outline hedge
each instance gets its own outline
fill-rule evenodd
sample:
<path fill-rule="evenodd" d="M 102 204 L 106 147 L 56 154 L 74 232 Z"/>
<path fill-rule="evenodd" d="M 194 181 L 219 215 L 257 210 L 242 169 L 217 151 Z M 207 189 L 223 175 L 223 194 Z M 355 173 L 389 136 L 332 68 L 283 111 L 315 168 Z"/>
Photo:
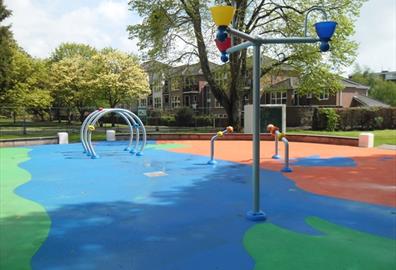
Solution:
<path fill-rule="evenodd" d="M 362 130 L 385 129 L 392 129 L 396 128 L 396 107 L 388 108 L 372 108 L 359 107 L 355 108 L 316 108 L 313 115 L 312 130 Z"/>

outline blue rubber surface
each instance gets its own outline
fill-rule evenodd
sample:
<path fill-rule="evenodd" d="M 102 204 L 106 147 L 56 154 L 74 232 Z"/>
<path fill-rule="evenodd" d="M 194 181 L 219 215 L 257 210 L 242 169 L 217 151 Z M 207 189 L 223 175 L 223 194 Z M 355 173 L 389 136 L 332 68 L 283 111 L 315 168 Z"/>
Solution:
<path fill-rule="evenodd" d="M 315 156 L 311 156 L 297 159 L 292 161 L 291 164 L 295 166 L 316 167 L 324 167 L 322 166 L 329 167 L 356 167 L 356 163 L 353 159 L 344 157 L 322 158 L 318 155 L 313 155 Z"/>
<path fill-rule="evenodd" d="M 122 150 L 125 144 L 117 143 L 99 143 L 96 148 L 101 158 L 93 160 L 83 154 L 79 144 L 32 147 L 30 154 L 32 159 L 21 165 L 32 174 L 32 180 L 17 189 L 17 194 L 42 204 L 48 210 L 52 223 L 48 239 L 32 259 L 32 269 L 139 269 L 147 270 L 156 269 L 253 269 L 255 263 L 243 247 L 242 240 L 245 232 L 255 224 L 244 217 L 251 206 L 251 167 L 219 160 L 215 166 L 207 165 L 208 157 L 174 153 L 152 148 L 145 151 L 143 157 L 135 157 Z M 297 232 L 312 234 L 320 234 L 305 223 L 304 219 L 309 216 L 316 216 L 337 224 L 381 236 L 396 239 L 395 231 L 396 217 L 394 208 L 373 205 L 321 196 L 306 192 L 296 187 L 293 182 L 279 172 L 262 170 L 262 206 L 267 215 L 267 221 Z M 144 174 L 162 172 L 165 176 L 149 177 Z"/>

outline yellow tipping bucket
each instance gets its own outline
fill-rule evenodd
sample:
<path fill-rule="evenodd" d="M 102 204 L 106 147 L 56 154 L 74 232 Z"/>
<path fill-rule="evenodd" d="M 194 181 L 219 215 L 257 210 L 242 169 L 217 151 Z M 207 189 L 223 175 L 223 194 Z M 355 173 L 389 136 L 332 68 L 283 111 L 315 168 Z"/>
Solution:
<path fill-rule="evenodd" d="M 215 6 L 210 8 L 213 20 L 217 26 L 228 26 L 231 22 L 235 12 L 235 8 L 231 6 Z"/>

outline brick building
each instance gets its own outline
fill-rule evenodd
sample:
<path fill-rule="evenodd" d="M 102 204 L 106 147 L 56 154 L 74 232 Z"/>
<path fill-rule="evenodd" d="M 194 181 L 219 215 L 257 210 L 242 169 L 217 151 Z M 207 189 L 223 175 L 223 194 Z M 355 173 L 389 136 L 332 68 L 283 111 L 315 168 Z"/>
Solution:
<path fill-rule="evenodd" d="M 139 100 L 139 107 L 144 107 L 151 111 L 174 113 L 178 108 L 185 107 L 191 107 L 197 114 L 212 115 L 218 118 L 226 118 L 227 116 L 225 111 L 213 95 L 205 79 L 199 63 L 174 67 L 158 62 L 151 61 L 142 65 L 148 74 L 151 93 L 150 95 L 143 97 Z M 277 71 L 267 75 L 261 79 L 261 86 L 270 85 L 262 95 L 261 104 L 285 104 L 289 107 L 349 107 L 368 106 L 387 107 L 388 105 L 368 97 L 369 87 L 355 82 L 349 79 L 341 78 L 344 89 L 336 94 L 331 94 L 325 88 L 319 96 L 311 95 L 298 95 L 298 78 L 296 73 L 289 65 L 281 65 Z M 227 65 L 218 65 L 214 63 L 210 63 L 210 67 L 218 84 L 225 86 L 228 82 L 229 73 L 227 69 Z M 248 73 L 243 82 L 241 109 L 242 110 L 244 105 L 252 103 L 252 95 L 251 90 L 252 82 L 251 73 Z M 266 63 L 273 60 L 266 58 Z"/>

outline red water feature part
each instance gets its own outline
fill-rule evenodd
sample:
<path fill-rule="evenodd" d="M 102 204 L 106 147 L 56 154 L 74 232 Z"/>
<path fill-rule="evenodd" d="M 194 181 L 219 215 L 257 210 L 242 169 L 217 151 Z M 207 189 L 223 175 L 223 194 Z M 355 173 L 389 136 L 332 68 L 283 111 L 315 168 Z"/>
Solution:
<path fill-rule="evenodd" d="M 224 52 L 229 48 L 231 47 L 231 39 L 232 38 L 228 37 L 222 42 L 216 39 L 215 40 L 216 45 L 220 52 Z"/>

